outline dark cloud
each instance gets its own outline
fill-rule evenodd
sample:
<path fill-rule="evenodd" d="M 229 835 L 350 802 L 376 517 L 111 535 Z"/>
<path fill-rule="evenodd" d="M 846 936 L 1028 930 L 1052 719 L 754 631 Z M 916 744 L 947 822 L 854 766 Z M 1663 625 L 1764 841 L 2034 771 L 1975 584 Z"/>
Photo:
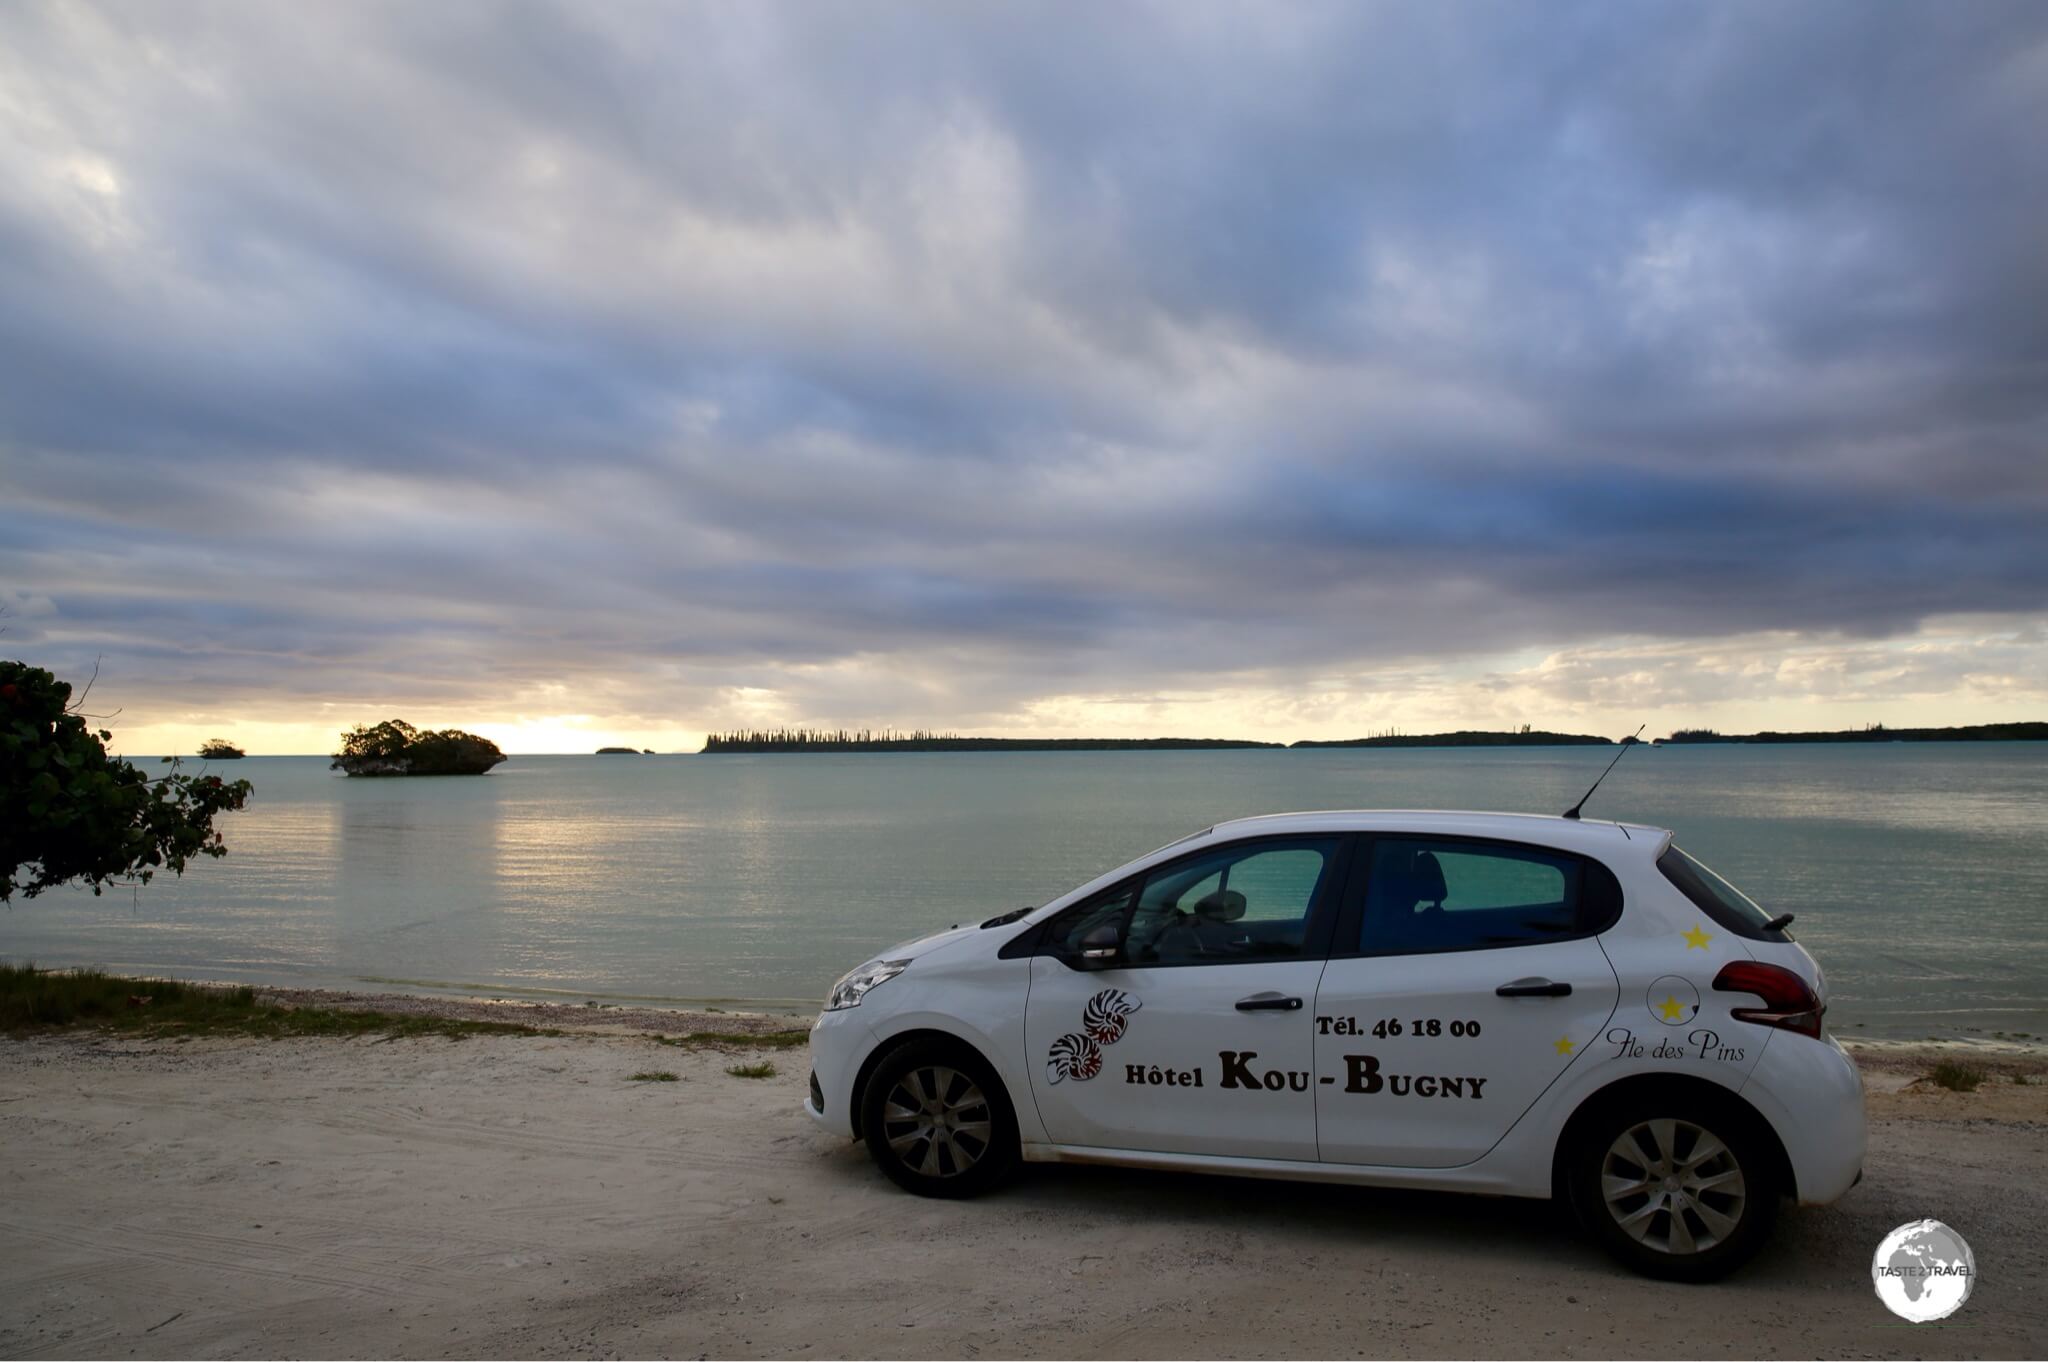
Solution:
<path fill-rule="evenodd" d="M 1908 634 L 1938 616 L 2048 612 L 2048 59 L 2048 20 L 2034 4 L 1961 5 L 1296 7 L 1280 12 L 1181 4 L 1051 16 L 1040 7 L 400 5 L 11 7 L 0 18 L 0 580 L 18 599 L 12 642 L 66 667 L 111 649 L 185 706 L 259 689 L 330 701 L 597 684 L 622 714 L 657 711 L 664 688 L 769 690 L 825 716 L 1002 717 L 1062 695 L 1181 693 L 1639 637 L 1678 645 L 1763 632 L 1869 639 Z"/>

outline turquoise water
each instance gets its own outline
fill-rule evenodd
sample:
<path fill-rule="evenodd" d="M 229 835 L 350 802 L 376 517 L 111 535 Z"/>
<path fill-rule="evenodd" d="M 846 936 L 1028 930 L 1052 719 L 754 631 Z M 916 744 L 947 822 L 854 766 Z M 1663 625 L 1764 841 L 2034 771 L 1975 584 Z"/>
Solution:
<path fill-rule="evenodd" d="M 1049 898 L 1133 856 L 1227 817 L 1317 807 L 1474 808 L 1555 813 L 1572 804 L 1613 749 L 1334 750 L 1299 751 L 782 755 L 694 757 L 516 757 L 485 778 L 353 782 L 328 772 L 324 758 L 253 758 L 220 767 L 255 783 L 250 809 L 225 821 L 230 854 L 139 890 L 56 892 L 0 910 L 0 958 L 261 982 L 814 1006 L 836 974 L 897 940 Z M 1828 968 L 1839 1032 L 1901 1039 L 2001 1031 L 2048 1034 L 2048 745 L 1905 744 L 1879 746 L 1641 749 L 1626 756 L 1587 812 L 1677 828 L 1681 843 L 1773 910 L 1797 913 L 1796 931 Z"/>

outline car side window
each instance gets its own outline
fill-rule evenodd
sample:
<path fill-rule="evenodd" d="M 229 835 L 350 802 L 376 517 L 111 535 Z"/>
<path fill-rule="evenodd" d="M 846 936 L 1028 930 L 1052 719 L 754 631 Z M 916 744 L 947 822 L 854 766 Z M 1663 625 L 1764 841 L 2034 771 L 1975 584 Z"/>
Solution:
<path fill-rule="evenodd" d="M 1121 930 L 1127 922 L 1136 887 L 1136 881 L 1126 881 L 1065 910 L 1050 925 L 1044 946 L 1058 954 L 1079 955 L 1082 939 L 1102 925 L 1113 925 Z"/>
<path fill-rule="evenodd" d="M 1216 963 L 1234 960 L 1289 958 L 1303 953 L 1312 909 L 1336 855 L 1336 838 L 1228 846 L 1157 868 L 1145 877 L 1125 934 L 1125 957 L 1132 966 Z"/>
<path fill-rule="evenodd" d="M 1505 947 L 1573 937 L 1605 929 L 1619 912 L 1619 885 L 1605 868 L 1576 855 L 1514 844 L 1427 838 L 1378 838 L 1371 854 L 1359 949 L 1368 954 L 1402 954 Z"/>

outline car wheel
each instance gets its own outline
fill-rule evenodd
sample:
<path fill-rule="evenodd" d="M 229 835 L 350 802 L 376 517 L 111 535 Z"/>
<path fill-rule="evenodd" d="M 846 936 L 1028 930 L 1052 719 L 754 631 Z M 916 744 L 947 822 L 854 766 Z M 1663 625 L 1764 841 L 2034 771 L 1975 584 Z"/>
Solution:
<path fill-rule="evenodd" d="M 1751 1120 L 1724 1105 L 1685 1097 L 1621 1104 L 1582 1127 L 1571 1165 L 1571 1195 L 1580 1219 L 1615 1258 L 1646 1275 L 1689 1282 L 1719 1278 L 1749 1258 L 1762 1243 L 1775 1216 L 1780 1190 L 1766 1144 Z"/>
<path fill-rule="evenodd" d="M 892 1180 L 911 1192 L 931 1197 L 958 1198 L 976 1195 L 996 1185 L 1016 1164 L 1018 1143 L 1014 1117 L 1007 1096 L 992 1069 L 976 1053 L 958 1044 L 928 1038 L 909 1040 L 887 1054 L 872 1073 L 863 1096 L 862 1130 L 873 1159 Z"/>

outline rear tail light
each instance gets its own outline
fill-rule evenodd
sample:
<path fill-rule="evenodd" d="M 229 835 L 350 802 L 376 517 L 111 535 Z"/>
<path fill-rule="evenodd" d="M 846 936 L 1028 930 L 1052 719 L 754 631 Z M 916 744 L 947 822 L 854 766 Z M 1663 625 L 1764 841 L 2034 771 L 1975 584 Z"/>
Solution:
<path fill-rule="evenodd" d="M 1733 1007 L 1730 1014 L 1737 1019 L 1790 1030 L 1818 1039 L 1821 1034 L 1824 1005 L 1802 977 L 1788 968 L 1756 961 L 1737 961 L 1724 966 L 1711 985 L 1717 991 L 1754 994 L 1763 1001 L 1763 1007 Z"/>

